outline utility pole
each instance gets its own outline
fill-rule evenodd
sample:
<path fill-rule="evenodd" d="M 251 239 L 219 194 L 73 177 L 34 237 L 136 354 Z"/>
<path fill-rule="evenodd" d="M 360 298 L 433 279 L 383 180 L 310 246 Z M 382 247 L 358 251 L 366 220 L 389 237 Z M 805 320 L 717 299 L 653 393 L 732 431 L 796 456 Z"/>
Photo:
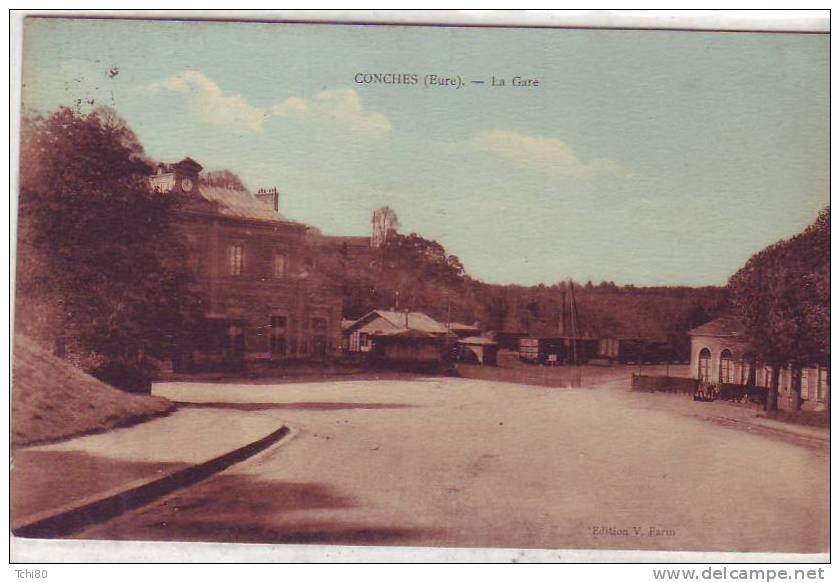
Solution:
<path fill-rule="evenodd" d="M 572 386 L 579 387 L 581 383 L 581 373 L 579 363 L 579 359 L 577 351 L 577 342 L 578 326 L 576 304 L 574 292 L 574 285 L 570 277 L 570 318 L 571 340 L 574 368 L 574 375 L 572 381 Z"/>
<path fill-rule="evenodd" d="M 566 292 L 562 290 L 561 295 L 561 308 L 560 312 L 558 325 L 559 331 L 560 336 L 564 336 L 567 334 L 566 323 Z"/>

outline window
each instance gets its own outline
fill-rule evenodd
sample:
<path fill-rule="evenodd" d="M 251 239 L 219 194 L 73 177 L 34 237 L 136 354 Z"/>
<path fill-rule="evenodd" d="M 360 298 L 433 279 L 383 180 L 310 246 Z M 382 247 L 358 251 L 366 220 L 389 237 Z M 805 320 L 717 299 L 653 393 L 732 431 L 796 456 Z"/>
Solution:
<path fill-rule="evenodd" d="M 245 340 L 243 328 L 235 324 L 231 324 L 226 331 L 224 346 L 225 353 L 235 355 L 243 353 L 245 350 Z"/>
<path fill-rule="evenodd" d="M 730 350 L 726 349 L 721 352 L 719 370 L 719 382 L 724 383 L 734 383 L 734 371 L 733 367 L 732 354 Z"/>
<path fill-rule="evenodd" d="M 327 338 L 326 334 L 327 328 L 327 321 L 325 318 L 313 317 L 311 323 L 311 327 L 313 332 L 312 345 L 312 351 L 314 356 L 325 356 L 327 352 Z"/>
<path fill-rule="evenodd" d="M 828 370 L 824 368 L 819 367 L 817 371 L 817 388 L 816 390 L 817 400 L 821 401 L 825 400 L 826 393 L 828 389 Z"/>
<path fill-rule="evenodd" d="M 228 263 L 229 275 L 234 276 L 241 276 L 243 271 L 244 247 L 238 244 L 228 246 Z"/>
<path fill-rule="evenodd" d="M 810 376 L 810 369 L 801 369 L 801 375 L 800 394 L 802 399 L 805 400 L 809 399 L 810 383 L 809 384 Z"/>
<path fill-rule="evenodd" d="M 699 353 L 698 368 L 698 379 L 705 382 L 709 382 L 709 373 L 711 356 L 711 352 L 707 348 L 703 348 Z"/>
<path fill-rule="evenodd" d="M 272 316 L 270 319 L 270 326 L 269 345 L 270 351 L 273 355 L 282 356 L 286 356 L 286 340 L 287 316 Z"/>
<path fill-rule="evenodd" d="M 753 386 L 756 385 L 756 359 L 754 353 L 748 353 L 743 356 L 742 363 L 742 384 Z"/>
<path fill-rule="evenodd" d="M 275 253 L 273 257 L 272 269 L 272 273 L 273 277 L 278 279 L 286 277 L 286 255 L 279 253 Z"/>

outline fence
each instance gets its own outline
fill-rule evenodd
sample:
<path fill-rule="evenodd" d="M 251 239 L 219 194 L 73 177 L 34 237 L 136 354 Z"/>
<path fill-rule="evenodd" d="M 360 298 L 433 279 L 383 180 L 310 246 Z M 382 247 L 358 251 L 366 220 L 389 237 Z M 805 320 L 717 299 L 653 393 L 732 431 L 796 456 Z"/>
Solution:
<path fill-rule="evenodd" d="M 762 405 L 766 403 L 768 391 L 766 387 L 760 387 L 727 383 L 713 384 L 706 384 L 702 387 L 697 379 L 681 377 L 652 376 L 633 374 L 631 382 L 632 390 L 642 392 L 664 392 L 700 395 L 708 395 L 708 398 L 700 400 L 720 400 L 757 403 Z"/>
<path fill-rule="evenodd" d="M 719 384 L 718 400 L 722 400 L 758 403 L 762 405 L 766 404 L 768 389 L 765 387 L 761 387 L 724 383 Z"/>

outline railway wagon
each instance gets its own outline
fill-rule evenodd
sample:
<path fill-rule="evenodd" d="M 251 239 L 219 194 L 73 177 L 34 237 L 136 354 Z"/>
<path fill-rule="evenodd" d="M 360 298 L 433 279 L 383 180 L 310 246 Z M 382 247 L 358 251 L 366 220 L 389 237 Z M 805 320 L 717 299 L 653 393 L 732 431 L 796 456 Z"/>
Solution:
<path fill-rule="evenodd" d="M 654 341 L 638 338 L 619 338 L 608 337 L 599 339 L 597 357 L 607 359 L 612 363 L 617 362 L 622 364 L 633 363 L 649 363 L 656 364 L 666 362 L 670 362 L 675 359 L 674 350 L 670 343 L 663 341 Z"/>
<path fill-rule="evenodd" d="M 534 364 L 559 365 L 576 364 L 584 364 L 597 356 L 598 346 L 598 340 L 594 338 L 574 338 L 566 336 L 556 337 L 528 337 L 519 339 L 519 357 L 521 361 Z"/>
<path fill-rule="evenodd" d="M 645 342 L 639 338 L 624 338 L 607 337 L 599 339 L 598 357 L 608 359 L 610 363 L 618 362 L 624 364 L 631 362 L 637 362 L 644 352 Z"/>

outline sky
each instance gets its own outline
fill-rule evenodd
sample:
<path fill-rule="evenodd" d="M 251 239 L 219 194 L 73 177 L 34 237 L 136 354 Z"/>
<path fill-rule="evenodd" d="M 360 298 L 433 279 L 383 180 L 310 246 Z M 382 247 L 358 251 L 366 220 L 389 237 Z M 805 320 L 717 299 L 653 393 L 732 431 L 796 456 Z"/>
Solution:
<path fill-rule="evenodd" d="M 722 285 L 755 252 L 806 227 L 829 202 L 829 36 L 817 34 L 372 26 L 29 18 L 23 31 L 23 113 L 47 113 L 81 99 L 112 107 L 129 123 L 152 158 L 173 163 L 188 155 L 210 170 L 231 169 L 252 189 L 277 186 L 283 215 L 334 235 L 367 235 L 373 210 L 386 204 L 396 210 L 402 230 L 436 240 L 461 259 L 471 276 L 491 283 L 550 284 L 569 278 L 640 285 Z M 358 73 L 417 74 L 418 84 L 363 84 L 354 81 Z M 463 87 L 425 86 L 425 76 L 460 77 Z M 540 80 L 537 87 L 510 86 L 514 76 Z M 507 81 L 505 87 L 491 86 L 491 77 Z"/>

